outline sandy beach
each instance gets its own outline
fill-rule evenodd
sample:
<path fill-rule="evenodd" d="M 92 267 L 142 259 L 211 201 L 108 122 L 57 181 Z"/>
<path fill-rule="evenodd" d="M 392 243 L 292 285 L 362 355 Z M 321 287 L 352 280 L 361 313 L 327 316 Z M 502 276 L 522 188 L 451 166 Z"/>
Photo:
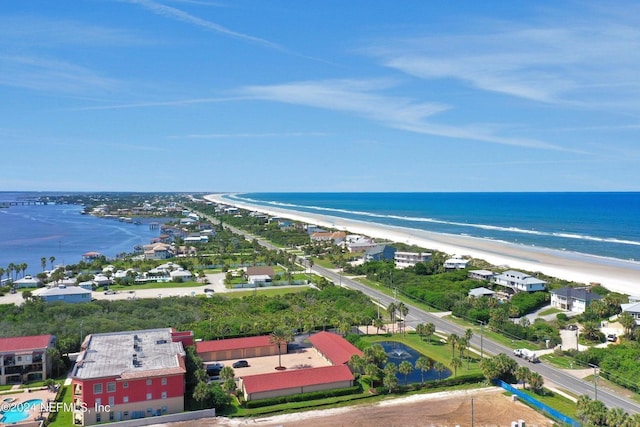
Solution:
<path fill-rule="evenodd" d="M 563 251 L 514 244 L 486 239 L 444 234 L 346 219 L 333 216 L 315 214 L 228 200 L 220 194 L 213 194 L 204 197 L 210 201 L 238 207 L 332 229 L 342 230 L 375 238 L 415 245 L 428 249 L 441 251 L 451 255 L 482 259 L 493 265 L 497 266 L 542 273 L 549 276 L 585 284 L 598 283 L 613 291 L 631 295 L 640 294 L 640 263 Z"/>

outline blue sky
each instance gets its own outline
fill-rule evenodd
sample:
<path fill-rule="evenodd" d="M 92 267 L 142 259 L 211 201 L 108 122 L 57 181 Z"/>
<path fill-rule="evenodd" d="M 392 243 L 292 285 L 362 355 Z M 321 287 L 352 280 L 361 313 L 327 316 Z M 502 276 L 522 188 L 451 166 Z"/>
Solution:
<path fill-rule="evenodd" d="M 640 4 L 636 2 L 558 2 L 325 0 L 321 1 L 203 0 L 6 0 L 0 3 L 0 139 L 2 150 L 0 190 L 123 191 L 248 191 L 640 191 Z"/>

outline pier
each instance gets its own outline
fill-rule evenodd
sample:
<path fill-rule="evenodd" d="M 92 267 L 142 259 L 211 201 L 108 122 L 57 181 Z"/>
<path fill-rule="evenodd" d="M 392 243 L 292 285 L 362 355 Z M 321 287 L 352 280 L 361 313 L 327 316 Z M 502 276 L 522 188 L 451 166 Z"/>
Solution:
<path fill-rule="evenodd" d="M 44 201 L 32 200 L 26 200 L 24 201 L 12 201 L 0 202 L 0 208 L 8 208 L 11 206 L 16 206 L 35 205 L 45 205 L 48 203 Z"/>

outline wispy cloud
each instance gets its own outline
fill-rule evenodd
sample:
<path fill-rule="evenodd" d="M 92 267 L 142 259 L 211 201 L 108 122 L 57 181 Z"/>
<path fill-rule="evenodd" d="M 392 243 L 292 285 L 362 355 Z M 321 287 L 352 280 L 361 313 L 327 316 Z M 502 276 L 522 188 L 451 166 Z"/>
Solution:
<path fill-rule="evenodd" d="M 177 107 L 202 104 L 239 101 L 251 99 L 247 97 L 237 97 L 199 98 L 184 99 L 165 101 L 151 101 L 104 105 L 80 107 L 67 109 L 69 111 L 83 111 L 106 110 L 131 109 L 140 108 L 169 107 Z"/>
<path fill-rule="evenodd" d="M 636 75 L 640 65 L 640 20 L 637 14 L 630 13 L 627 19 L 610 19 L 606 16 L 594 14 L 584 23 L 568 17 L 558 23 L 520 25 L 493 23 L 482 26 L 481 32 L 385 40 L 365 49 L 366 53 L 380 59 L 384 65 L 425 80 L 442 79 L 455 79 L 478 89 L 540 102 L 585 108 L 617 108 L 622 111 L 638 111 L 637 97 L 640 93 L 640 81 Z"/>
<path fill-rule="evenodd" d="M 191 134 L 183 136 L 172 136 L 169 138 L 194 139 L 248 139 L 271 138 L 275 137 L 279 138 L 298 137 L 319 137 L 326 136 L 328 133 L 320 132 L 291 132 L 271 133 L 267 132 L 265 133 L 225 133 L 203 134 Z"/>
<path fill-rule="evenodd" d="M 105 77 L 88 68 L 58 60 L 32 56 L 0 55 L 0 85 L 23 88 L 55 93 L 64 93 L 84 95 L 98 91 L 104 91 L 116 88 L 120 84 L 117 80 Z"/>
<path fill-rule="evenodd" d="M 308 81 L 266 86 L 247 86 L 240 91 L 241 95 L 259 99 L 313 107 L 352 114 L 372 120 L 388 127 L 422 134 L 532 148 L 556 150 L 566 150 L 562 147 L 533 139 L 503 137 L 496 135 L 490 126 L 473 126 L 461 127 L 433 123 L 425 119 L 448 110 L 450 106 L 437 103 L 418 103 L 410 99 L 383 95 L 380 91 L 393 85 L 393 82 L 386 80 L 331 80 L 329 81 Z"/>
<path fill-rule="evenodd" d="M 177 8 L 161 4 L 151 0 L 122 0 L 127 2 L 137 4 L 158 15 L 197 26 L 204 29 L 218 33 L 223 35 L 259 45 L 272 49 L 283 51 L 288 51 L 283 46 L 265 39 L 242 33 L 235 31 L 213 22 L 195 16 Z"/>

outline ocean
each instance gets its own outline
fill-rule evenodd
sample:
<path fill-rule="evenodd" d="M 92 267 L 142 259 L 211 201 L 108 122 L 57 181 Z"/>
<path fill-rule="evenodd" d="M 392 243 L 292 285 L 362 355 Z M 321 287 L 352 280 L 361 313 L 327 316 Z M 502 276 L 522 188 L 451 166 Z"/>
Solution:
<path fill-rule="evenodd" d="M 109 258 L 114 258 L 122 252 L 131 253 L 136 245 L 148 244 L 152 239 L 159 236 L 159 230 L 150 230 L 148 222 L 161 222 L 157 219 L 143 219 L 143 224 L 139 225 L 81 214 L 83 207 L 75 205 L 51 205 L 40 205 L 11 206 L 7 208 L 0 208 L 0 267 L 5 268 L 11 263 L 18 264 L 27 263 L 25 274 L 35 275 L 42 271 L 41 257 L 47 258 L 46 269 L 51 269 L 50 256 L 55 258 L 53 265 L 63 265 L 74 264 L 82 260 L 82 254 L 92 251 L 98 252 Z M 15 193 L 1 192 L 0 203 L 45 195 L 44 193 Z"/>
<path fill-rule="evenodd" d="M 232 199 L 263 205 L 388 225 L 398 226 L 440 233 L 469 236 L 525 245 L 624 260 L 640 260 L 640 192 L 591 192 L 569 193 L 551 192 L 547 193 L 249 193 L 226 196 Z"/>

